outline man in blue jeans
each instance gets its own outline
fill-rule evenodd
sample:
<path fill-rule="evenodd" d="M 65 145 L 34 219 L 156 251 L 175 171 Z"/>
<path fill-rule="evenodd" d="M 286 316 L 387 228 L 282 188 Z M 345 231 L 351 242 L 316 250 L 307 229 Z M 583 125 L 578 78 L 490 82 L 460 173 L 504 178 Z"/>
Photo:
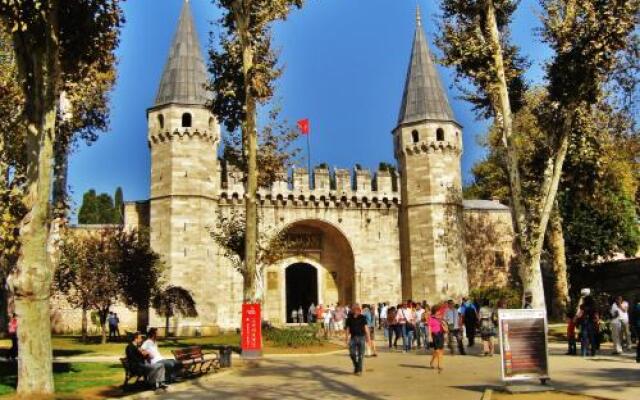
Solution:
<path fill-rule="evenodd" d="M 358 375 L 362 375 L 363 367 L 363 360 L 366 349 L 366 344 L 370 342 L 370 336 L 366 319 L 362 314 L 362 310 L 359 304 L 355 304 L 352 308 L 352 313 L 350 313 L 345 323 L 345 340 L 350 352 L 350 356 L 354 366 L 354 374 Z"/>

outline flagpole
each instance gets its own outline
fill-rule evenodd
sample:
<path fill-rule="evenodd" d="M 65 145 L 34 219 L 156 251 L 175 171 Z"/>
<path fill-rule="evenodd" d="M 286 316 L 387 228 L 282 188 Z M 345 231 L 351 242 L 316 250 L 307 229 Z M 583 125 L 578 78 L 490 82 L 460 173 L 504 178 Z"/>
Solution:
<path fill-rule="evenodd" d="M 310 133 L 307 133 L 306 138 L 307 136 L 307 142 L 308 160 L 308 165 L 309 171 L 308 169 L 309 175 L 310 176 L 312 176 L 311 163 L 310 141 Z"/>

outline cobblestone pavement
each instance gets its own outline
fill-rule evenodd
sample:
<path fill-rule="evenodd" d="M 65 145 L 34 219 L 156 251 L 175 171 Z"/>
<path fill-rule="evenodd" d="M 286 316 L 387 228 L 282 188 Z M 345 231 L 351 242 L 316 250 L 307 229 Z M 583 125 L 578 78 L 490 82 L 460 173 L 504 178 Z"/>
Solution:
<path fill-rule="evenodd" d="M 499 357 L 480 357 L 476 355 L 445 357 L 444 371 L 440 374 L 428 367 L 430 356 L 423 353 L 408 353 L 389 352 L 386 348 L 375 358 L 366 358 L 364 376 L 353 376 L 350 361 L 346 353 L 321 356 L 277 357 L 273 356 L 263 360 L 259 368 L 242 368 L 220 377 L 213 376 L 194 382 L 186 387 L 174 388 L 168 393 L 153 397 L 160 399 L 222 399 L 226 400 L 245 399 L 288 399 L 313 400 L 336 399 L 412 399 L 479 400 L 485 388 L 501 389 Z M 640 400 L 640 366 L 629 354 L 625 357 L 601 356 L 590 359 L 564 356 L 565 347 L 560 344 L 552 344 L 550 362 L 552 384 L 556 389 L 620 400 Z M 477 344 L 474 351 L 481 350 Z"/>

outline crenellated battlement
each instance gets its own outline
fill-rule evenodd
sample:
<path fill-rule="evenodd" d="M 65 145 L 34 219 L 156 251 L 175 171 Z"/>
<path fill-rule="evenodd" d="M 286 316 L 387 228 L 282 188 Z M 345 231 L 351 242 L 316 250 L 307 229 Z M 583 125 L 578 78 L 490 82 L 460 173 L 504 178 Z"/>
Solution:
<path fill-rule="evenodd" d="M 173 131 L 169 130 L 162 130 L 149 136 L 149 145 L 166 142 L 188 138 L 188 139 L 197 138 L 213 143 L 217 142 L 217 135 L 207 130 L 201 130 L 197 128 L 175 128 Z"/>
<path fill-rule="evenodd" d="M 411 155 L 425 153 L 445 153 L 450 152 L 456 154 L 460 154 L 462 150 L 457 142 L 432 140 L 433 141 L 423 141 L 416 143 L 412 143 L 404 147 L 404 150 L 407 155 Z"/>
<path fill-rule="evenodd" d="M 333 172 L 326 168 L 315 168 L 313 174 L 309 174 L 306 168 L 293 168 L 288 178 L 284 176 L 273 184 L 270 188 L 261 188 L 258 193 L 258 197 L 263 203 L 267 201 L 279 204 L 326 205 L 343 205 L 348 206 L 373 205 L 390 207 L 399 205 L 401 201 L 397 174 L 384 169 L 376 171 L 372 176 L 371 170 L 358 168 L 349 169 L 335 168 Z M 236 168 L 228 166 L 223 177 L 223 182 L 220 198 L 222 202 L 242 202 L 245 191 L 242 172 Z"/>

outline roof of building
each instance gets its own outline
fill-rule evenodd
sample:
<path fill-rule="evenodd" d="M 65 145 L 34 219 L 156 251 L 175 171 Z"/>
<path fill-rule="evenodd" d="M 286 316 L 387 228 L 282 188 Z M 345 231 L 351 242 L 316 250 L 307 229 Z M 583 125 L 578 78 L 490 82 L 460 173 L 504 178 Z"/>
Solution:
<path fill-rule="evenodd" d="M 445 92 L 432 55 L 422 27 L 419 7 L 416 13 L 416 29 L 413 44 L 398 121 L 398 125 L 423 121 L 427 120 L 448 121 L 456 122 L 454 115 Z"/>
<path fill-rule="evenodd" d="M 204 105 L 208 99 L 207 92 L 205 88 L 207 81 L 207 73 L 189 3 L 185 0 L 180 16 L 177 29 L 162 76 L 154 107 L 173 103 L 191 105 Z"/>
<path fill-rule="evenodd" d="M 510 211 L 509 207 L 496 201 L 490 200 L 480 200 L 474 199 L 472 200 L 463 200 L 463 208 L 467 210 L 481 210 L 504 211 Z"/>

